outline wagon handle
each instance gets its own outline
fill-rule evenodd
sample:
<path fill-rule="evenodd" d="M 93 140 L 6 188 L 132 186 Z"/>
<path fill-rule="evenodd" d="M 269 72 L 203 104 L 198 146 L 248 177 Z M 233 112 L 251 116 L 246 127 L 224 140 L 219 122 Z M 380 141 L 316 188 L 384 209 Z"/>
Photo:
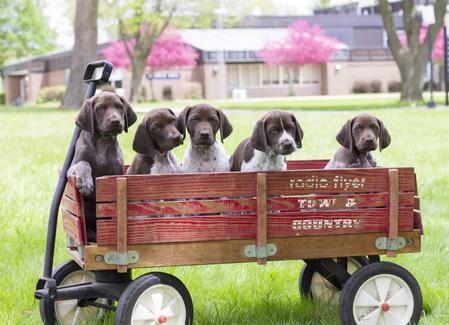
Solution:
<path fill-rule="evenodd" d="M 72 162 L 75 152 L 75 146 L 81 131 L 80 127 L 76 126 L 74 131 L 72 137 L 64 163 L 58 180 L 52 201 L 49 214 L 48 227 L 44 262 L 43 278 L 51 279 L 52 275 L 55 242 L 57 223 L 57 219 L 60 202 L 67 182 L 67 172 Z M 86 91 L 85 100 L 94 96 L 98 85 L 108 82 L 113 69 L 113 65 L 107 61 L 96 61 L 88 64 L 84 72 L 83 81 L 87 83 L 88 87 Z M 43 281 L 39 281 L 37 286 L 43 285 Z"/>

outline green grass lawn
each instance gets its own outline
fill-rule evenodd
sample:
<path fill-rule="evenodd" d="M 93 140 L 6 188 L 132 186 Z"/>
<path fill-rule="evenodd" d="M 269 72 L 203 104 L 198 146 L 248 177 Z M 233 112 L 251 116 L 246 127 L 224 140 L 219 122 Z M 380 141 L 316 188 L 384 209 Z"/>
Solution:
<path fill-rule="evenodd" d="M 76 112 L 51 109 L 15 109 L 0 107 L 0 168 L 3 172 L 0 182 L 0 282 L 3 287 L 0 293 L 0 324 L 40 324 L 38 301 L 33 298 L 35 284 L 42 271 L 48 212 L 54 189 L 72 132 Z M 425 309 L 421 324 L 449 324 L 449 240 L 449 167 L 448 132 L 449 110 L 440 108 L 435 110 L 400 108 L 391 109 L 376 109 L 373 113 L 383 120 L 392 137 L 392 145 L 376 157 L 381 164 L 391 166 L 412 166 L 416 168 L 425 231 L 421 253 L 400 256 L 393 261 L 405 267 L 415 275 L 423 291 Z M 254 264 L 242 264 L 167 268 L 162 269 L 179 277 L 189 289 L 194 303 L 196 324 L 339 324 L 338 307 L 323 305 L 299 298 L 297 282 L 302 265 L 302 261 L 270 262 L 266 267 Z M 303 148 L 293 155 L 293 159 L 315 159 L 331 157 L 337 147 L 335 136 L 340 127 L 355 111 L 297 111 L 295 113 L 305 132 Z M 256 120 L 261 116 L 262 112 L 231 111 L 227 112 L 235 131 L 224 143 L 229 154 L 242 139 L 248 136 Z M 129 134 L 120 135 L 120 140 L 127 164 L 133 159 L 131 144 L 136 127 L 132 126 Z M 61 225 L 59 225 L 56 249 L 55 262 L 59 263 L 69 258 L 65 250 L 65 240 Z M 175 151 L 180 159 L 185 146 Z M 134 276 L 139 275 L 150 270 L 136 270 Z"/>

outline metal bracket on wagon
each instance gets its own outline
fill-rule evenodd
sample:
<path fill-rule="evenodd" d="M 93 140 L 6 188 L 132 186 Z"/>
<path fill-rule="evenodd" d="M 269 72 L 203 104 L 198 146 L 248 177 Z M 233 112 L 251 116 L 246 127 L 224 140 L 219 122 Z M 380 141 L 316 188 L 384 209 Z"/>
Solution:
<path fill-rule="evenodd" d="M 405 247 L 406 243 L 406 242 L 405 238 L 401 237 L 393 238 L 381 237 L 376 239 L 375 244 L 376 248 L 380 250 L 387 250 L 394 251 L 399 250 Z"/>
<path fill-rule="evenodd" d="M 115 251 L 106 252 L 104 256 L 98 255 L 96 256 L 96 260 L 99 261 L 103 260 L 106 264 L 121 265 L 127 265 L 132 264 L 138 262 L 139 258 L 140 257 L 138 252 L 133 250 L 132 250 L 125 253 L 119 253 Z"/>
<path fill-rule="evenodd" d="M 253 245 L 249 245 L 245 246 L 244 250 L 244 254 L 246 257 L 257 258 L 267 258 L 267 257 L 275 255 L 277 252 L 277 246 L 274 244 L 268 244 L 266 245 L 259 246 Z"/>

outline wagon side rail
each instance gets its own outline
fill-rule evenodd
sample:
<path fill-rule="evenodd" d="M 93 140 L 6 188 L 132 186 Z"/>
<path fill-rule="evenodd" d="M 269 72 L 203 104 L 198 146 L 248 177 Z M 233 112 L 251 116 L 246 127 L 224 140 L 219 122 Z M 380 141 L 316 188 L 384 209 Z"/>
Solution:
<path fill-rule="evenodd" d="M 386 254 L 406 253 L 419 251 L 421 230 L 416 224 L 416 188 L 413 168 L 375 168 L 377 169 L 318 170 L 314 169 L 283 172 L 253 173 L 220 173 L 153 176 L 147 175 L 114 177 L 110 176 L 97 179 L 97 214 L 98 244 L 85 246 L 84 266 L 89 269 L 108 269 L 117 267 L 116 260 L 109 264 L 104 260 L 118 251 L 118 223 L 118 178 L 123 178 L 126 183 L 126 242 L 126 248 L 122 255 L 128 259 L 127 267 L 141 267 L 225 263 L 257 261 L 262 265 L 268 260 L 275 260 Z M 397 190 L 395 195 L 391 189 L 390 175 L 397 174 Z M 403 238 L 407 244 L 399 248 L 389 245 L 399 238 Z M 397 200 L 397 208 L 391 205 Z"/>

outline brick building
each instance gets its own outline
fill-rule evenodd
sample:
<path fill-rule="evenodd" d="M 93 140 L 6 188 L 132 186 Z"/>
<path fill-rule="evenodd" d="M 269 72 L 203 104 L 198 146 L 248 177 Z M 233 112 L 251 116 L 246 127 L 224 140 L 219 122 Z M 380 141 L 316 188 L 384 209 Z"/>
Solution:
<path fill-rule="evenodd" d="M 350 94 L 355 82 L 362 81 L 370 82 L 375 80 L 381 82 L 382 91 L 387 91 L 388 82 L 400 80 L 398 70 L 387 47 L 387 41 L 381 17 L 375 14 L 367 16 L 353 15 L 328 14 L 302 17 L 294 16 L 248 16 L 233 28 L 223 29 L 184 29 L 179 31 L 183 40 L 199 52 L 199 62 L 195 68 L 160 71 L 144 74 L 142 96 L 149 100 L 151 95 L 150 86 L 153 87 L 156 99 L 174 99 L 202 97 L 206 99 L 227 98 L 234 96 L 260 97 L 288 95 L 288 85 L 284 66 L 265 66 L 257 54 L 267 40 L 279 40 L 285 36 L 288 25 L 299 19 L 307 20 L 311 24 L 318 23 L 329 35 L 337 37 L 343 44 L 330 62 L 324 65 L 308 65 L 299 69 L 298 77 L 294 81 L 294 91 L 296 95 Z M 40 88 L 66 84 L 72 51 L 62 51 L 8 63 L 0 69 L 7 103 L 36 102 Z M 123 69 L 115 69 L 112 79 L 112 84 L 126 95 L 129 95 L 130 71 Z M 401 29 L 403 17 L 395 17 L 395 24 Z M 101 44 L 98 49 L 98 59 L 101 50 L 106 44 Z"/>

